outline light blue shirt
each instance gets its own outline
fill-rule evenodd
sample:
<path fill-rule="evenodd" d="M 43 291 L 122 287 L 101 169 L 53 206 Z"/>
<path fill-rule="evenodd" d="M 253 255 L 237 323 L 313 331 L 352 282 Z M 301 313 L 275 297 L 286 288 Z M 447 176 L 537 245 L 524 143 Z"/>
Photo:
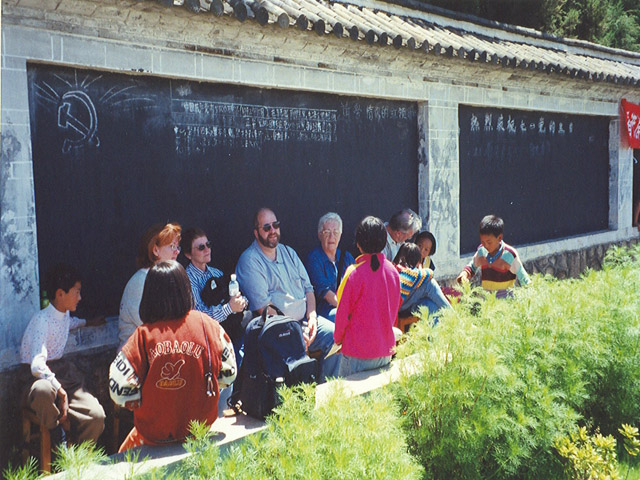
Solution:
<path fill-rule="evenodd" d="M 272 261 L 262 251 L 256 239 L 250 247 L 245 250 L 240 257 L 236 269 L 237 278 L 241 289 L 249 301 L 250 309 L 254 311 L 264 308 L 271 303 L 288 315 L 297 320 L 303 319 L 306 312 L 306 292 L 313 292 L 313 288 L 306 270 L 296 252 L 290 247 L 280 244 L 276 248 L 276 260 Z"/>

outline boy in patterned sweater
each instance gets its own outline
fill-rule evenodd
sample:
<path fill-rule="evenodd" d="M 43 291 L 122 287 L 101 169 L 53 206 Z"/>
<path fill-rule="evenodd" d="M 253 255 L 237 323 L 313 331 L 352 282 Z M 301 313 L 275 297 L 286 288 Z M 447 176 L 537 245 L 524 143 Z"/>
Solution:
<path fill-rule="evenodd" d="M 480 271 L 481 275 L 481 285 L 485 290 L 496 293 L 496 297 L 501 298 L 508 297 L 517 279 L 520 285 L 529 284 L 530 280 L 517 252 L 514 248 L 504 242 L 503 237 L 504 222 L 501 218 L 494 215 L 487 215 L 481 221 L 479 230 L 481 243 L 471 261 L 463 270 L 457 278 L 458 283 L 467 282 Z"/>

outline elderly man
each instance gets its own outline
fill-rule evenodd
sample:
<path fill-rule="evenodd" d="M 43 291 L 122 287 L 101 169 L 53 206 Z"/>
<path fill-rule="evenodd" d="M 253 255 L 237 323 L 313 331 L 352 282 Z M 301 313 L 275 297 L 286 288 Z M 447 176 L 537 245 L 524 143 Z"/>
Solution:
<path fill-rule="evenodd" d="M 324 358 L 329 352 L 333 344 L 334 325 L 325 318 L 317 316 L 314 292 L 306 270 L 295 251 L 290 247 L 280 244 L 280 224 L 274 212 L 267 208 L 261 208 L 254 217 L 254 242 L 241 255 L 236 268 L 237 277 L 241 288 L 248 299 L 251 310 L 260 314 L 271 303 L 287 315 L 299 321 L 308 320 L 308 329 L 305 329 L 305 341 L 309 350 L 321 350 Z M 322 361 L 322 372 L 321 381 L 327 377 L 336 377 L 341 355 L 333 355 Z"/>
<path fill-rule="evenodd" d="M 383 253 L 388 260 L 392 262 L 397 254 L 401 244 L 413 237 L 422 227 L 422 221 L 418 215 L 411 209 L 404 209 L 393 214 L 389 222 L 385 223 L 387 231 L 387 243 L 383 251 Z"/>
<path fill-rule="evenodd" d="M 338 249 L 343 227 L 342 219 L 337 213 L 329 212 L 320 218 L 318 224 L 318 237 L 321 244 L 310 252 L 307 258 L 306 265 L 316 296 L 318 314 L 335 323 L 337 303 L 336 291 L 347 267 L 356 262 L 353 257 L 348 251 Z"/>

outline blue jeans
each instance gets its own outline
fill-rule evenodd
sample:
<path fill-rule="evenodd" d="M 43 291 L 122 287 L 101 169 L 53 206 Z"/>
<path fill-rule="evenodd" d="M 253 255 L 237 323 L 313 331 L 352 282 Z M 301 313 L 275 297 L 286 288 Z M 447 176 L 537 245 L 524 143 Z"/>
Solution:
<path fill-rule="evenodd" d="M 375 369 L 382 367 L 389 364 L 391 360 L 391 356 L 380 357 L 371 359 L 361 359 L 344 355 L 343 355 L 340 363 L 339 374 L 340 377 L 345 377 L 358 372 Z"/>
<path fill-rule="evenodd" d="M 315 338 L 309 347 L 309 350 L 320 350 L 323 352 L 323 360 L 320 360 L 322 372 L 318 383 L 324 382 L 326 378 L 333 377 L 337 377 L 340 364 L 341 354 L 335 354 L 327 359 L 324 358 L 331 349 L 334 343 L 334 336 L 333 338 L 335 324 L 323 317 L 317 316 L 317 333 Z"/>
<path fill-rule="evenodd" d="M 423 282 L 417 289 L 410 293 L 408 297 L 403 303 L 401 307 L 401 313 L 418 311 L 419 307 L 427 307 L 431 315 L 432 315 L 442 308 L 452 308 L 442 291 L 439 285 L 435 279 L 432 279 L 428 282 Z"/>

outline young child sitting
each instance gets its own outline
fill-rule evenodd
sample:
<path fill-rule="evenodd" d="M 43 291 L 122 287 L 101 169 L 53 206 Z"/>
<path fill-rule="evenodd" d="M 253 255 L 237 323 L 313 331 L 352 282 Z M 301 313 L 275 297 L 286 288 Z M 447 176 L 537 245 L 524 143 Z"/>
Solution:
<path fill-rule="evenodd" d="M 35 314 L 30 321 L 23 335 L 21 346 L 21 362 L 29 365 L 34 378 L 28 394 L 27 406 L 35 412 L 41 424 L 52 431 L 52 442 L 57 443 L 62 442 L 68 432 L 70 441 L 79 443 L 85 441 L 96 441 L 104 429 L 105 413 L 98 400 L 85 389 L 85 375 L 77 367 L 74 360 L 63 355 L 69 331 L 86 325 L 95 326 L 104 323 L 103 317 L 86 320 L 71 316 L 81 299 L 81 284 L 79 272 L 71 266 L 64 264 L 57 264 L 47 273 L 44 284 L 51 297 L 51 304 Z"/>
<path fill-rule="evenodd" d="M 348 267 L 337 292 L 338 300 L 334 336 L 335 343 L 342 346 L 342 356 L 338 376 L 344 377 L 360 371 L 378 368 L 386 365 L 390 362 L 395 344 L 393 329 L 400 303 L 400 289 L 398 273 L 391 262 L 381 253 L 387 243 L 387 233 L 384 223 L 376 217 L 366 217 L 358 225 L 355 236 L 357 246 L 362 254 L 356 259 L 356 263 Z"/>
<path fill-rule="evenodd" d="M 400 281 L 402 302 L 399 314 L 401 316 L 407 316 L 418 310 L 422 306 L 427 307 L 430 314 L 434 314 L 442 308 L 451 308 L 449 303 L 436 280 L 431 269 L 421 267 L 421 250 L 416 244 L 403 242 L 394 260 L 400 277 Z"/>
<path fill-rule="evenodd" d="M 436 241 L 434 235 L 428 231 L 422 231 L 415 237 L 414 243 L 419 247 L 421 256 L 420 265 L 425 268 L 428 268 L 433 271 L 435 270 L 435 266 L 431 256 L 436 253 Z"/>
<path fill-rule="evenodd" d="M 531 282 L 516 250 L 503 241 L 503 235 L 504 223 L 502 219 L 494 215 L 487 215 L 481 221 L 479 230 L 481 244 L 470 263 L 462 271 L 457 278 L 458 283 L 467 282 L 480 271 L 481 275 L 481 284 L 484 289 L 496 293 L 496 297 L 501 298 L 509 296 L 517 278 L 520 285 L 526 285 Z"/>

